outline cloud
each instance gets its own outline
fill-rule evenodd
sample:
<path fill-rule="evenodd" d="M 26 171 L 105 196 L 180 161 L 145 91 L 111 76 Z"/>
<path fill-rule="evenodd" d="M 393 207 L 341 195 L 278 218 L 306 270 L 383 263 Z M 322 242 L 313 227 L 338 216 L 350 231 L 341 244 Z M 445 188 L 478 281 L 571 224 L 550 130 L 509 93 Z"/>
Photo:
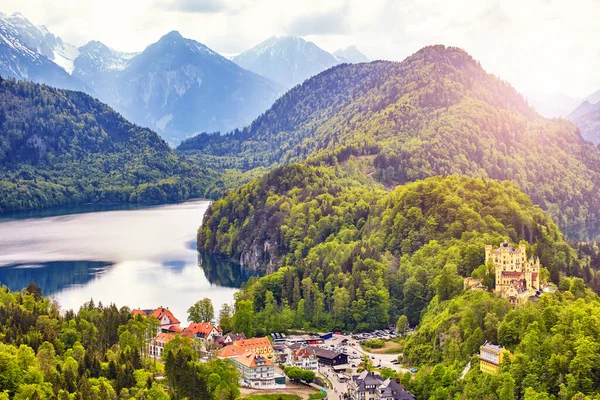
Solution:
<path fill-rule="evenodd" d="M 349 2 L 346 0 L 339 7 L 325 11 L 301 15 L 293 19 L 287 26 L 287 30 L 290 35 L 301 36 L 338 34 L 342 34 L 348 31 L 349 24 L 347 18 L 349 10 Z"/>
<path fill-rule="evenodd" d="M 239 3 L 235 4 L 231 1 L 221 0 L 166 0 L 161 4 L 163 8 L 171 11 L 187 13 L 210 14 L 224 13 L 229 14 L 235 14 L 241 11 L 245 7 L 244 3 Z"/>

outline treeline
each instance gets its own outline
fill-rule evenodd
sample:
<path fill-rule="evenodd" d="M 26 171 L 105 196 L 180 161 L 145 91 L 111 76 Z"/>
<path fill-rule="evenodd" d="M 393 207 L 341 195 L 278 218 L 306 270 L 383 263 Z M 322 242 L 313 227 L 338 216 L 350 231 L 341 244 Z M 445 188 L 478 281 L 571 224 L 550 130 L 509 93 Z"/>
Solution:
<path fill-rule="evenodd" d="M 334 67 L 294 88 L 277 100 L 273 106 L 249 126 L 225 135 L 205 134 L 188 140 L 179 147 L 186 154 L 192 153 L 196 159 L 224 164 L 244 171 L 260 166 L 272 168 L 291 162 L 317 158 L 333 165 L 346 161 L 349 155 L 370 157 L 373 178 L 389 187 L 437 175 L 463 174 L 475 177 L 509 180 L 515 183 L 562 226 L 600 217 L 600 202 L 595 194 L 600 186 L 600 149 L 583 140 L 575 125 L 563 120 L 541 118 L 510 85 L 487 73 L 463 50 L 430 45 L 400 63 L 384 61 Z"/>
<path fill-rule="evenodd" d="M 560 283 L 560 292 L 544 294 L 538 302 L 529 302 L 523 306 L 515 308 L 509 305 L 507 301 L 485 292 L 468 293 L 448 301 L 432 301 L 416 333 L 407 337 L 404 344 L 404 361 L 412 365 L 420 365 L 420 371 L 411 379 L 410 373 L 401 380 L 418 398 L 439 400 L 446 399 L 522 399 L 526 400 L 577 399 L 588 400 L 600 398 L 600 337 L 599 332 L 600 298 L 586 287 L 580 278 L 564 278 Z M 511 352 L 511 356 L 505 358 L 501 366 L 501 372 L 498 376 L 483 374 L 480 370 L 477 354 L 480 346 L 484 341 L 500 344 Z M 466 363 L 470 359 L 470 371 L 461 379 Z"/>
<path fill-rule="evenodd" d="M 506 239 L 517 243 L 522 240 L 529 242 L 528 254 L 539 256 L 544 267 L 544 278 L 558 283 L 563 275 L 597 279 L 597 273 L 581 263 L 573 249 L 565 243 L 556 225 L 520 191 L 510 183 L 464 177 L 436 177 L 402 186 L 388 193 L 360 181 L 362 175 L 352 175 L 339 169 L 293 164 L 280 168 L 212 203 L 198 232 L 198 249 L 222 255 L 253 269 L 260 269 L 271 274 L 259 279 L 253 278 L 238 296 L 238 301 L 247 301 L 253 306 L 254 332 L 265 333 L 294 328 L 325 330 L 370 330 L 393 324 L 401 314 L 407 316 L 411 325 L 417 325 L 429 302 L 437 295 L 444 301 L 462 292 L 462 277 L 482 274 L 485 244 L 497 244 Z"/>
<path fill-rule="evenodd" d="M 146 342 L 155 336 L 160 323 L 154 318 L 149 319 L 141 316 L 133 318 L 130 310 L 125 307 L 118 309 L 115 305 L 105 306 L 91 301 L 83 305 L 77 313 L 68 310 L 62 314 L 55 303 L 41 296 L 41 290 L 32 283 L 28 288 L 18 292 L 11 292 L 5 287 L 0 287 L 0 399 L 24 399 L 95 400 L 134 399 L 162 400 L 187 398 L 212 400 L 235 399 L 239 396 L 237 370 L 230 361 L 213 361 L 200 365 L 198 361 L 198 346 L 189 339 L 173 341 L 165 347 L 162 361 L 149 358 Z M 154 379 L 166 373 L 166 380 Z M 193 382 L 193 393 L 189 388 Z"/>
<path fill-rule="evenodd" d="M 158 203 L 182 201 L 189 198 L 205 196 L 207 187 L 217 176 L 213 171 L 189 162 L 174 153 L 164 141 L 153 131 L 131 124 L 107 106 L 83 93 L 56 89 L 43 85 L 9 79 L 0 81 L 0 212 L 39 208 L 88 202 L 141 202 Z"/>

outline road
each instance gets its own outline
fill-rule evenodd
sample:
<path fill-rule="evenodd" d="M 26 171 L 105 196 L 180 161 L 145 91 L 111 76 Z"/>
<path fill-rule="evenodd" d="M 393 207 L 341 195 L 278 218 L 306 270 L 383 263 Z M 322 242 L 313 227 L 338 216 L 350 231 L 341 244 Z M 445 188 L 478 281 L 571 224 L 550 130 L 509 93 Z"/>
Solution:
<path fill-rule="evenodd" d="M 372 357 L 373 365 L 379 365 L 390 368 L 401 373 L 408 372 L 408 369 L 403 368 L 396 364 L 391 363 L 397 359 L 398 355 L 390 354 L 377 354 L 369 352 L 362 348 L 357 341 L 350 336 L 338 335 L 334 335 L 332 339 L 326 340 L 323 345 L 330 349 L 335 349 L 339 346 L 341 346 L 344 339 L 347 339 L 346 352 L 348 355 L 348 365 L 351 370 L 351 373 L 345 373 L 348 379 L 357 374 L 357 368 L 350 367 L 352 364 L 359 365 L 363 354 Z M 332 384 L 334 388 L 327 388 L 328 399 L 338 400 L 343 398 L 343 394 L 348 392 L 348 386 L 347 382 L 340 382 L 337 377 L 337 373 L 329 366 L 319 365 L 319 372 L 323 375 L 327 377 Z M 357 343 L 353 347 L 351 343 Z M 349 357 L 356 357 L 358 358 L 352 359 Z"/>
<path fill-rule="evenodd" d="M 325 344 L 328 345 L 334 344 L 334 346 L 342 345 L 340 344 L 344 339 L 348 340 L 347 350 L 348 356 L 355 356 L 362 357 L 362 353 L 370 357 L 374 357 L 372 359 L 375 366 L 381 364 L 382 367 L 387 367 L 402 373 L 408 372 L 408 369 L 403 368 L 396 364 L 391 363 L 398 359 L 398 354 L 378 354 L 369 352 L 362 348 L 357 341 L 350 336 L 338 335 L 334 335 L 332 339 L 326 341 Z M 356 364 L 360 363 L 360 359 L 350 360 L 349 358 L 349 364 Z M 356 345 L 352 347 L 351 343 L 356 343 Z M 357 354 L 353 354 L 355 350 Z M 353 372 L 357 371 L 353 368 Z"/>

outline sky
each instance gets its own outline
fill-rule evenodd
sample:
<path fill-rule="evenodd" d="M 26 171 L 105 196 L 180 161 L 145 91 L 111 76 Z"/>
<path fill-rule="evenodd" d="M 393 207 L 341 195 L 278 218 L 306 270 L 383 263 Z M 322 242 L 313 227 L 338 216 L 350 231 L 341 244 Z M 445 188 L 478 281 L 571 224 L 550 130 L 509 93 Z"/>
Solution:
<path fill-rule="evenodd" d="M 479 61 L 486 70 L 509 82 L 519 90 L 546 93 L 560 92 L 571 96 L 584 97 L 600 88 L 600 0 L 296 0 L 0 0 L 0 11 L 7 13 L 20 12 L 37 25 L 43 25 L 66 41 L 80 46 L 90 40 L 100 40 L 112 48 L 123 51 L 140 51 L 171 30 L 178 30 L 184 36 L 201 42 L 223 55 L 233 55 L 252 47 L 273 35 L 296 35 L 312 41 L 329 52 L 354 44 L 371 59 L 402 60 L 426 45 L 441 44 L 463 48 Z"/>

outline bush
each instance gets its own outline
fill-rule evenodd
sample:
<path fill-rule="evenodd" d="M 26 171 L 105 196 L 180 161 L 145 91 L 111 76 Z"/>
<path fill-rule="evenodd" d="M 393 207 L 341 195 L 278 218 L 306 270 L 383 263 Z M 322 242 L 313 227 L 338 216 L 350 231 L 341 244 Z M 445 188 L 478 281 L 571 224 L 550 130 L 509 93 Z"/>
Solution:
<path fill-rule="evenodd" d="M 363 345 L 365 347 L 373 349 L 379 349 L 384 347 L 386 345 L 385 344 L 384 340 L 380 339 L 369 339 L 364 342 Z"/>

